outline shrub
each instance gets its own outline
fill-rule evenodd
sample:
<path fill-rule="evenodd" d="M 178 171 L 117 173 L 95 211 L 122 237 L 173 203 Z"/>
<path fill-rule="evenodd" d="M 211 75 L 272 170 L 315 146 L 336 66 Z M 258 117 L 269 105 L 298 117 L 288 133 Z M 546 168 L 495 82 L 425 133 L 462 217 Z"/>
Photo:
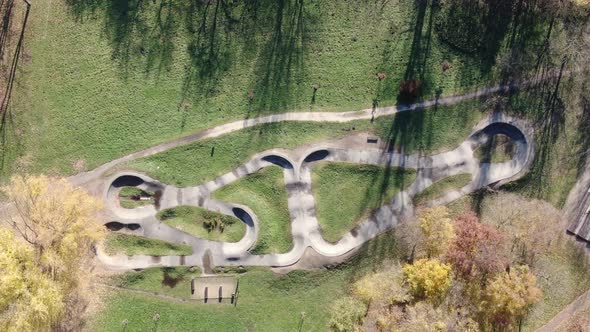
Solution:
<path fill-rule="evenodd" d="M 410 101 L 416 99 L 421 95 L 422 89 L 422 80 L 404 80 L 400 83 L 399 94 L 399 99 L 404 100 Z"/>
<path fill-rule="evenodd" d="M 329 324 L 331 330 L 338 332 L 352 332 L 356 330 L 366 313 L 367 308 L 362 302 L 348 296 L 346 297 L 342 297 L 336 300 L 331 306 Z"/>
<path fill-rule="evenodd" d="M 421 259 L 412 264 L 406 264 L 403 269 L 405 279 L 409 286 L 412 293 L 419 298 L 424 298 L 431 301 L 439 301 L 446 293 L 451 285 L 452 279 L 450 271 L 451 271 L 451 265 L 442 263 L 437 259 Z"/>

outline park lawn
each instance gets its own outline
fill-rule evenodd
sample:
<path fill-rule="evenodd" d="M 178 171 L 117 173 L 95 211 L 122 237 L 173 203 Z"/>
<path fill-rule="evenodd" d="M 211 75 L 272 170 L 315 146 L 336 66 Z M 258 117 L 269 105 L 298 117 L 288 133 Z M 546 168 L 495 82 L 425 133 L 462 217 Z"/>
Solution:
<path fill-rule="evenodd" d="M 213 212 L 199 207 L 191 206 L 179 206 L 177 207 L 159 211 L 156 217 L 166 224 L 194 236 L 214 241 L 237 242 L 242 239 L 246 231 L 246 226 L 243 221 L 235 217 Z M 210 229 L 206 228 L 207 223 L 211 224 Z"/>
<path fill-rule="evenodd" d="M 106 253 L 110 255 L 123 254 L 130 256 L 135 255 L 149 255 L 154 256 L 177 255 L 188 255 L 192 254 L 192 249 L 190 246 L 183 244 L 177 244 L 155 239 L 148 238 L 141 236 L 117 233 L 109 233 L 104 241 L 103 245 Z"/>
<path fill-rule="evenodd" d="M 480 163 L 499 163 L 508 161 L 512 160 L 515 151 L 515 147 L 510 138 L 506 135 L 498 134 L 487 144 L 479 147 L 474 151 L 474 156 L 479 159 Z"/>
<path fill-rule="evenodd" d="M 278 275 L 265 268 L 247 268 L 247 272 L 239 275 L 239 296 L 237 306 L 193 304 L 181 303 L 148 295 L 139 294 L 123 290 L 113 290 L 106 300 L 103 310 L 92 317 L 87 326 L 89 331 L 111 331 L 120 329 L 122 320 L 128 319 L 127 331 L 149 331 L 153 326 L 153 314 L 160 313 L 159 331 L 293 331 L 297 329 L 302 311 L 306 313 L 302 331 L 328 331 L 329 308 L 333 301 L 347 294 L 350 283 L 374 269 L 387 265 L 393 259 L 397 259 L 398 253 L 391 231 L 364 245 L 358 255 L 349 262 L 334 269 L 318 271 L 294 271 L 284 275 Z M 161 278 L 147 277 L 143 280 L 129 283 L 125 286 L 156 292 L 162 287 Z"/>
<path fill-rule="evenodd" d="M 119 204 L 122 208 L 131 209 L 132 209 L 140 207 L 151 204 L 155 204 L 153 200 L 141 200 L 125 199 L 121 199 L 119 200 Z"/>
<path fill-rule="evenodd" d="M 419 6 L 412 0 L 349 4 L 329 0 L 313 1 L 201 2 L 173 1 L 133 2 L 41 0 L 36 2 L 28 23 L 25 53 L 35 56 L 35 61 L 22 61 L 14 94 L 14 130 L 5 131 L 20 143 L 6 146 L 7 163 L 1 165 L 4 178 L 16 169 L 64 175 L 90 169 L 123 155 L 181 136 L 233 120 L 290 110 L 305 111 L 354 110 L 371 107 L 375 100 L 381 105 L 395 104 L 400 81 L 405 77 L 422 79 L 424 99 L 433 97 L 437 91 L 446 96 L 491 84 L 497 75 L 496 66 L 483 65 L 480 56 L 462 53 L 441 40 L 431 23 L 439 20 L 440 12 Z M 453 67 L 444 73 L 441 64 L 446 59 Z M 508 49 L 501 42 L 498 58 Z M 387 75 L 381 82 L 376 77 L 381 71 Z"/>
<path fill-rule="evenodd" d="M 331 123 L 290 122 L 261 125 L 172 149 L 149 157 L 143 158 L 122 165 L 117 169 L 133 169 L 147 174 L 151 177 L 168 184 L 179 186 L 194 186 L 214 179 L 240 166 L 256 153 L 273 148 L 291 149 L 302 145 L 329 139 L 335 139 L 359 132 L 371 132 L 385 142 L 389 142 L 395 149 L 409 153 L 420 152 L 428 154 L 454 149 L 471 133 L 472 129 L 485 115 L 479 101 L 471 101 L 460 104 L 398 114 L 377 119 L 372 123 L 366 120 L 341 124 Z"/>
<path fill-rule="evenodd" d="M 119 193 L 119 197 L 124 197 L 128 198 L 133 197 L 149 197 L 154 196 L 155 192 L 147 192 L 143 190 L 136 187 L 128 186 L 126 186 L 121 189 Z"/>
<path fill-rule="evenodd" d="M 348 232 L 363 218 L 368 216 L 371 211 L 389 202 L 393 196 L 411 184 L 416 179 L 416 171 L 409 169 L 393 168 L 371 165 L 362 165 L 346 163 L 320 162 L 314 166 L 312 173 L 312 186 L 316 204 L 317 217 L 320 225 L 323 238 L 330 242 L 335 242 Z"/>
<path fill-rule="evenodd" d="M 472 175 L 468 173 L 464 173 L 446 177 L 438 181 L 437 181 L 427 188 L 414 196 L 413 201 L 414 205 L 418 205 L 425 204 L 431 200 L 437 198 L 446 192 L 459 189 L 470 183 L 472 180 Z"/>
<path fill-rule="evenodd" d="M 259 230 L 257 242 L 251 252 L 256 254 L 275 253 L 284 253 L 289 251 L 292 247 L 291 225 L 288 207 L 288 199 L 284 181 L 282 168 L 275 166 L 270 166 L 251 174 L 217 190 L 212 193 L 212 198 L 233 203 L 242 204 L 249 207 L 255 213 L 258 218 Z"/>
<path fill-rule="evenodd" d="M 193 277 L 199 277 L 202 271 L 197 267 L 178 267 L 172 268 L 168 267 L 158 268 L 152 268 L 136 271 L 131 271 L 116 275 L 111 277 L 108 283 L 118 287 L 142 290 L 176 297 L 190 300 L 191 294 L 190 282 Z"/>

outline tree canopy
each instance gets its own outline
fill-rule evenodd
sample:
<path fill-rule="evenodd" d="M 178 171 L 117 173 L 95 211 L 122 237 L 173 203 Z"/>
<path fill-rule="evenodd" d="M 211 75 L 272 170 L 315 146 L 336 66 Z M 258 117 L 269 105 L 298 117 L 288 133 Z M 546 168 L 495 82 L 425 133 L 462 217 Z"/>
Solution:
<path fill-rule="evenodd" d="M 93 245 L 104 237 L 104 229 L 96 219 L 101 206 L 100 201 L 79 188 L 75 188 L 64 179 L 51 179 L 45 176 L 14 176 L 9 185 L 2 189 L 15 211 L 1 220 L 10 228 L 2 228 L 0 234 L 0 322 L 0 326 L 21 331 L 36 331 L 62 326 L 62 317 L 81 318 L 78 305 L 86 287 L 90 284 L 91 258 Z M 73 320 L 68 319 L 64 324 L 72 324 Z"/>

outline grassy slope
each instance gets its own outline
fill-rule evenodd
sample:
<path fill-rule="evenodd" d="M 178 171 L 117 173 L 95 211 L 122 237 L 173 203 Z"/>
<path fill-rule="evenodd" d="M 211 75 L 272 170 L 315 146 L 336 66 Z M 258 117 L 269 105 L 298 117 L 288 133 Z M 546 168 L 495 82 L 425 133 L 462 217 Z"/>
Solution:
<path fill-rule="evenodd" d="M 559 85 L 554 82 L 538 86 L 526 92 L 512 96 L 508 101 L 508 110 L 517 115 L 531 119 L 536 123 L 535 140 L 537 148 L 535 160 L 528 174 L 520 180 L 507 185 L 506 189 L 523 195 L 548 201 L 558 208 L 562 208 L 572 187 L 584 169 L 587 156 L 586 152 L 590 147 L 590 114 L 587 110 L 587 101 L 581 97 L 588 95 L 587 85 L 580 82 L 580 77 L 563 78 Z M 548 93 L 558 91 L 554 98 L 547 98 Z"/>
<path fill-rule="evenodd" d="M 170 243 L 162 240 L 152 239 L 140 236 L 114 233 L 109 233 L 104 242 L 104 246 L 106 253 L 111 255 L 121 253 L 127 255 L 141 255 L 139 254 L 156 256 L 173 255 L 189 255 L 193 252 L 191 247 L 187 245 Z"/>
<path fill-rule="evenodd" d="M 487 144 L 479 147 L 474 151 L 474 156 L 479 159 L 483 163 L 499 163 L 511 160 L 513 157 L 515 150 L 515 146 L 511 143 L 509 138 L 504 135 L 500 134 L 495 136 L 494 136 L 493 140 Z"/>
<path fill-rule="evenodd" d="M 524 331 L 534 331 L 545 324 L 586 290 L 590 289 L 590 279 L 587 277 L 590 272 L 590 264 L 584 262 L 586 258 L 583 249 L 573 243 L 574 239 L 568 238 L 562 239 L 558 249 L 554 252 L 548 255 L 544 255 L 533 270 L 534 273 L 539 276 L 538 281 L 544 294 L 541 301 L 532 308 L 527 317 Z"/>
<path fill-rule="evenodd" d="M 323 123 L 283 123 L 258 126 L 222 136 L 218 138 L 206 140 L 177 148 L 149 157 L 137 160 L 122 166 L 142 171 L 163 182 L 179 186 L 187 186 L 199 184 L 231 171 L 245 162 L 255 153 L 275 147 L 280 148 L 293 148 L 304 144 L 331 138 L 337 138 L 350 134 L 353 127 L 357 131 L 371 131 L 385 141 L 390 142 L 398 148 L 403 146 L 406 153 L 421 151 L 426 155 L 439 151 L 454 148 L 467 137 L 474 125 L 482 118 L 483 114 L 479 110 L 480 102 L 474 101 L 452 106 L 407 113 L 401 113 L 395 116 L 380 118 L 372 123 L 368 121 L 356 121 L 345 124 Z"/>
<path fill-rule="evenodd" d="M 162 218 L 163 213 L 167 210 L 158 212 L 158 218 L 168 225 L 195 236 L 214 241 L 237 242 L 244 236 L 246 229 L 245 224 L 237 218 L 209 211 L 198 207 L 188 206 L 181 206 L 170 209 L 176 212 L 175 217 L 171 218 Z M 214 220 L 224 224 L 224 229 L 222 232 L 217 228 L 209 232 L 204 226 L 204 222 Z"/>
<path fill-rule="evenodd" d="M 287 202 L 287 195 L 283 178 L 283 170 L 277 166 L 270 166 L 213 192 L 212 197 L 219 200 L 246 205 L 252 209 L 258 218 L 259 224 L 259 233 L 257 242 L 252 252 L 257 253 L 281 253 L 289 251 L 292 246 L 291 227 Z"/>
<path fill-rule="evenodd" d="M 436 89 L 449 94 L 486 84 L 492 75 L 488 68 L 482 68 L 479 57 L 463 55 L 442 43 L 429 23 L 437 20 L 436 14 L 427 8 L 417 8 L 411 0 L 390 1 L 377 4 L 318 1 L 302 1 L 302 8 L 293 1 L 278 2 L 269 0 L 218 8 L 216 3 L 182 1 L 152 2 L 71 1 L 69 6 L 64 0 L 40 0 L 31 13 L 26 48 L 36 59 L 23 68 L 15 96 L 17 135 L 24 135 L 24 145 L 14 146 L 13 157 L 20 153 L 19 166 L 29 171 L 69 174 L 75 172 L 73 164 L 83 159 L 86 170 L 133 151 L 191 132 L 235 119 L 288 110 L 349 110 L 370 107 L 376 98 L 385 104 L 394 102 L 400 79 L 421 77 L 425 83 L 425 95 L 432 96 Z M 440 63 L 446 58 L 454 67 L 443 75 Z M 385 72 L 388 76 L 383 82 L 376 79 L 377 72 Z M 7 164 L 2 171 L 5 176 L 16 166 Z M 312 85 L 320 86 L 314 98 Z M 255 97 L 250 101 L 248 97 L 251 90 Z"/>
<path fill-rule="evenodd" d="M 447 177 L 434 183 L 432 185 L 416 195 L 413 200 L 415 205 L 418 205 L 422 203 L 426 203 L 431 200 L 436 198 L 446 192 L 452 190 L 459 189 L 466 185 L 472 181 L 472 175 L 467 173 Z"/>
<path fill-rule="evenodd" d="M 320 163 L 313 168 L 312 186 L 316 202 L 317 214 L 324 239 L 333 242 L 338 241 L 344 234 L 352 229 L 357 221 L 368 214 L 372 210 L 390 201 L 395 194 L 412 183 L 415 178 L 415 171 L 394 168 L 390 169 L 371 165 L 361 165 L 341 163 Z"/>
<path fill-rule="evenodd" d="M 328 310 L 331 303 L 337 298 L 346 294 L 349 282 L 396 257 L 396 249 L 390 232 L 364 246 L 359 255 L 348 264 L 335 269 L 319 272 L 295 271 L 283 276 L 274 274 L 266 269 L 250 268 L 247 273 L 240 275 L 240 295 L 237 307 L 222 305 L 199 305 L 178 303 L 123 291 L 113 292 L 102 312 L 94 316 L 89 323 L 89 331 L 106 331 L 117 330 L 124 319 L 129 319 L 128 331 L 145 331 L 152 327 L 151 318 L 156 311 L 161 315 L 159 330 L 194 331 L 296 331 L 301 311 L 306 313 L 303 331 L 327 331 Z M 157 289 L 160 283 L 159 279 L 150 279 L 149 285 L 141 281 L 141 288 L 153 291 Z"/>
<path fill-rule="evenodd" d="M 193 268 L 193 272 L 187 267 L 178 267 L 176 268 L 151 268 L 139 271 L 131 271 L 121 274 L 113 276 L 109 282 L 114 285 L 120 287 L 143 290 L 177 297 L 181 298 L 190 299 L 190 282 L 191 278 L 200 276 L 200 272 L 198 268 Z M 165 284 L 165 276 L 171 279 L 175 279 L 176 284 L 172 285 Z"/>

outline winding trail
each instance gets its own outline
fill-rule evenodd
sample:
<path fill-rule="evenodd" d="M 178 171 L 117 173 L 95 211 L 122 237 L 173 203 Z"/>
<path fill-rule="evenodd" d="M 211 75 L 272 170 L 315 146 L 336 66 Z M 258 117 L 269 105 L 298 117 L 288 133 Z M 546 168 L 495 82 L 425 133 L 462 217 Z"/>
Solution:
<path fill-rule="evenodd" d="M 193 248 L 193 254 L 186 256 L 167 256 L 155 257 L 142 255 L 132 256 L 118 255 L 108 256 L 99 248 L 97 253 L 100 260 L 108 266 L 123 268 L 143 268 L 155 266 L 203 265 L 203 256 L 208 255 L 214 265 L 246 265 L 287 266 L 296 263 L 304 253 L 307 247 L 311 247 L 321 255 L 331 257 L 343 255 L 380 234 L 396 226 L 399 221 L 413 214 L 412 198 L 440 179 L 461 173 L 472 173 L 472 181 L 464 187 L 447 193 L 429 203 L 433 205 L 444 204 L 486 186 L 513 180 L 525 174 L 533 159 L 532 130 L 527 123 L 495 112 L 478 124 L 462 144 L 454 150 L 431 156 L 409 155 L 388 151 L 367 142 L 366 137 L 350 137 L 337 141 L 322 142 L 295 150 L 272 149 L 253 156 L 251 160 L 233 171 L 195 187 L 179 188 L 161 183 L 142 174 L 131 172 L 120 172 L 101 182 L 108 186 L 103 192 L 107 205 L 107 221 L 114 221 L 124 224 L 136 224 L 140 226 L 134 233 L 171 242 L 187 244 Z M 311 168 L 318 161 L 355 163 L 417 169 L 417 179 L 406 189 L 400 192 L 388 203 L 375 210 L 373 214 L 336 243 L 329 243 L 323 239 L 315 210 L 315 200 L 312 193 Z M 293 247 L 289 252 L 280 254 L 253 255 L 249 251 L 257 240 L 259 222 L 256 215 L 246 206 L 213 200 L 210 196 L 213 191 L 272 164 L 283 168 L 285 185 L 287 189 Z M 162 195 L 159 201 L 159 210 L 180 205 L 192 205 L 240 218 L 248 227 L 243 239 L 236 243 L 218 242 L 197 238 L 159 222 L 155 216 L 157 211 L 153 205 L 129 210 L 120 208 L 117 202 L 120 186 L 131 185 L 153 190 L 160 188 Z M 512 160 L 497 164 L 481 163 L 474 157 L 473 151 L 497 134 L 505 134 L 515 142 L 516 150 Z"/>
<path fill-rule="evenodd" d="M 248 162 L 232 172 L 196 187 L 178 188 L 161 183 L 142 174 L 122 172 L 105 179 L 105 174 L 116 166 L 129 161 L 152 155 L 201 140 L 216 137 L 257 125 L 287 121 L 330 122 L 342 123 L 357 120 L 369 120 L 402 112 L 415 111 L 438 105 L 450 105 L 499 93 L 515 91 L 557 77 L 571 73 L 547 73 L 542 76 L 512 84 L 502 84 L 480 89 L 466 94 L 441 98 L 408 105 L 380 107 L 348 112 L 290 112 L 240 120 L 221 125 L 142 150 L 108 162 L 92 170 L 67 178 L 73 185 L 83 187 L 93 194 L 104 197 L 107 202 L 104 224 L 112 222 L 140 235 L 189 245 L 194 249 L 191 256 L 109 256 L 97 247 L 97 257 L 108 266 L 127 269 L 155 266 L 202 265 L 205 253 L 209 253 L 214 265 L 249 265 L 288 266 L 297 262 L 309 246 L 323 256 L 339 256 L 347 253 L 383 232 L 396 226 L 398 222 L 413 213 L 412 197 L 444 177 L 466 172 L 472 174 L 472 182 L 461 189 L 446 193 L 428 204 L 432 205 L 445 204 L 485 186 L 504 183 L 520 177 L 528 170 L 534 156 L 533 131 L 528 123 L 496 113 L 478 125 L 464 142 L 454 150 L 432 156 L 404 155 L 383 150 L 361 141 L 343 146 L 337 142 L 319 143 L 301 150 L 284 151 L 275 149 L 257 154 Z M 336 243 L 328 243 L 322 238 L 315 211 L 315 201 L 311 188 L 311 169 L 317 160 L 335 161 L 412 168 L 417 170 L 417 178 L 407 189 L 400 192 L 387 204 L 379 208 L 366 220 Z M 214 200 L 209 196 L 212 191 L 269 165 L 278 165 L 284 168 L 284 179 L 288 194 L 288 202 L 294 246 L 289 252 L 281 254 L 254 255 L 249 252 L 258 237 L 258 218 L 247 206 Z M 235 243 L 214 242 L 195 237 L 159 222 L 155 216 L 156 208 L 148 206 L 127 210 L 113 204 L 117 191 L 112 185 L 123 176 L 135 177 L 147 188 L 155 187 L 162 191 L 159 209 L 182 205 L 192 205 L 238 217 L 246 224 L 247 230 L 243 239 Z M 472 152 L 496 133 L 508 134 L 517 144 L 517 152 L 512 160 L 498 164 L 479 163 Z M 1 213 L 11 214 L 11 204 L 2 204 L 0 208 Z"/>
<path fill-rule="evenodd" d="M 489 96 L 494 94 L 515 91 L 531 85 L 535 85 L 558 75 L 554 73 L 546 76 L 535 78 L 512 84 L 501 84 L 476 90 L 476 91 L 462 95 L 445 97 L 408 105 L 401 105 L 385 107 L 368 108 L 359 111 L 337 112 L 289 112 L 235 121 L 208 129 L 136 152 L 108 162 L 90 171 L 77 174 L 68 178 L 74 185 L 81 185 L 100 178 L 105 172 L 122 163 L 156 154 L 181 146 L 205 139 L 218 137 L 233 132 L 258 125 L 288 121 L 311 122 L 334 122 L 341 123 L 359 120 L 369 120 L 402 112 L 420 110 L 438 105 L 440 106 L 456 104 L 465 101 Z"/>

